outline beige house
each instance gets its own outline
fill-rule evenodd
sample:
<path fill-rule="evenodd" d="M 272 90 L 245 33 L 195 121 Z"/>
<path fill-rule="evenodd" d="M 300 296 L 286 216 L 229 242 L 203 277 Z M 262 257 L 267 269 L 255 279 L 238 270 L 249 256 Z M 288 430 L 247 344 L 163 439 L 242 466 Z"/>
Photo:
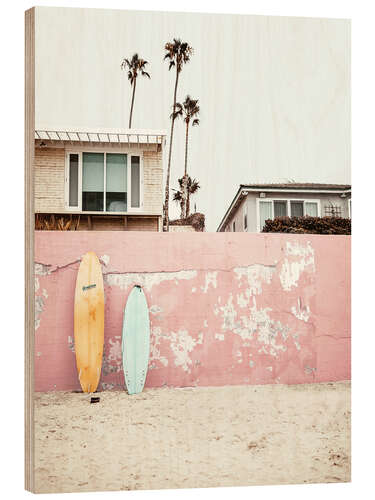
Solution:
<path fill-rule="evenodd" d="M 351 218 L 351 186 L 338 184 L 290 183 L 284 184 L 249 184 L 240 186 L 233 200 L 225 214 L 217 230 L 219 232 L 229 231 L 234 232 L 261 232 L 266 220 L 284 216 L 335 216 L 347 218 Z"/>
<path fill-rule="evenodd" d="M 165 132 L 150 130 L 81 129 L 45 130 L 37 129 L 35 133 L 35 205 L 36 229 L 58 229 L 58 224 L 77 230 L 131 230 L 162 231 L 163 182 L 163 157 L 165 141 Z"/>

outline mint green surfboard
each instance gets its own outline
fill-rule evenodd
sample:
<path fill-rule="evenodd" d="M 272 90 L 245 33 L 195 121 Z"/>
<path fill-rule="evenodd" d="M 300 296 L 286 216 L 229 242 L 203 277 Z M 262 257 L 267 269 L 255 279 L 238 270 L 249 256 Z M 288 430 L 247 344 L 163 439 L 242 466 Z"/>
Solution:
<path fill-rule="evenodd" d="M 150 326 L 148 306 L 144 292 L 140 286 L 134 286 L 128 297 L 124 312 L 122 339 L 122 350 L 123 366 L 126 386 L 129 394 L 136 394 L 142 392 L 147 374 L 150 348 Z"/>

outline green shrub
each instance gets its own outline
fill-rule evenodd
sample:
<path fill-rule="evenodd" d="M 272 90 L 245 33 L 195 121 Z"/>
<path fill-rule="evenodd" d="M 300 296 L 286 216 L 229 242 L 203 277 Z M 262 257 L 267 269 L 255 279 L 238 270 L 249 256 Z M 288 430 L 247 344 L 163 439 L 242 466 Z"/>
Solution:
<path fill-rule="evenodd" d="M 284 233 L 305 234 L 319 234 L 342 235 L 351 235 L 351 219 L 336 217 L 315 217 L 305 216 L 303 217 L 278 217 L 272 220 L 266 220 L 262 232 Z"/>

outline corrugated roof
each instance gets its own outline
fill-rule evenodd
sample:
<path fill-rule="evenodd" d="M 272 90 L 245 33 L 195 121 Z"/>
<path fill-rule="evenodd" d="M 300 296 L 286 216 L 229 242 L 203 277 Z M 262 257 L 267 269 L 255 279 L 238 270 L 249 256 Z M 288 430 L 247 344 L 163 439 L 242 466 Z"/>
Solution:
<path fill-rule="evenodd" d="M 165 131 L 159 130 L 127 129 L 104 129 L 100 128 L 96 129 L 84 128 L 79 129 L 71 128 L 37 128 L 35 131 L 35 140 L 58 142 L 67 142 L 71 143 L 78 142 L 101 143 L 141 143 L 143 144 L 162 143 L 166 135 Z"/>

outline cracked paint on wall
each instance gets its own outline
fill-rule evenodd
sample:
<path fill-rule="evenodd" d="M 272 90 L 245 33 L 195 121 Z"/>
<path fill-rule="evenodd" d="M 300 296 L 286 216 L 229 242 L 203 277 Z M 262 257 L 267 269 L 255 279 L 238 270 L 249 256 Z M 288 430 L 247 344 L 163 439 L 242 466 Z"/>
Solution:
<path fill-rule="evenodd" d="M 297 287 L 301 274 L 305 271 L 314 273 L 315 269 L 314 250 L 309 242 L 306 244 L 302 244 L 295 242 L 286 242 L 286 248 L 285 255 L 280 274 L 280 281 L 282 286 L 285 291 L 291 291 L 292 287 Z"/>
<path fill-rule="evenodd" d="M 81 257 L 87 250 L 95 251 L 100 258 L 104 278 L 105 296 L 105 342 L 100 390 L 118 390 L 124 387 L 121 348 L 122 319 L 127 297 L 135 283 L 143 285 L 149 307 L 151 328 L 149 369 L 145 387 L 280 383 L 301 383 L 350 379 L 350 323 L 349 290 L 350 238 L 312 235 L 289 235 L 232 233 L 196 234 L 169 234 L 89 231 L 82 232 L 36 232 L 35 300 L 36 310 L 36 334 L 35 378 L 36 390 L 78 390 L 79 386 L 75 365 L 73 330 L 73 312 L 75 281 Z"/>

